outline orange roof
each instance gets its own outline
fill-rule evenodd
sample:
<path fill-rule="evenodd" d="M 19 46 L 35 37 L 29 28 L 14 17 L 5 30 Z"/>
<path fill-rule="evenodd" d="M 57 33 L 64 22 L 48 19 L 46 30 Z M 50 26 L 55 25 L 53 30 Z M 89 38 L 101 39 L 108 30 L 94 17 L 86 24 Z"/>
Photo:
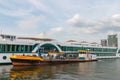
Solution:
<path fill-rule="evenodd" d="M 91 44 L 98 44 L 96 42 L 92 42 Z"/>
<path fill-rule="evenodd" d="M 80 43 L 87 43 L 89 42 L 83 41 Z"/>
<path fill-rule="evenodd" d="M 74 40 L 73 40 L 69 40 L 66 42 L 78 42 Z"/>
<path fill-rule="evenodd" d="M 18 37 L 18 39 L 26 39 L 33 40 L 38 41 L 36 40 L 47 41 L 51 41 L 55 39 L 45 38 L 38 38 L 26 37 Z"/>

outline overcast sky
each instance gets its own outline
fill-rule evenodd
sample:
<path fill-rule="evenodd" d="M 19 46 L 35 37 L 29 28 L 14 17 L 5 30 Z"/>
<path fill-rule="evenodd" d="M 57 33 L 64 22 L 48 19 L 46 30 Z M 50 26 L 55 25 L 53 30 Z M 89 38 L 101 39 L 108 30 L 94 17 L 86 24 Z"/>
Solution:
<path fill-rule="evenodd" d="M 15 35 L 20 36 L 27 36 L 40 37 L 41 33 L 45 33 L 47 37 L 56 39 L 59 41 L 66 41 L 70 39 L 73 39 L 78 41 L 82 41 L 84 40 L 90 42 L 100 42 L 100 38 L 101 39 L 107 38 L 107 35 L 113 33 L 119 33 L 120 31 L 120 0 L 0 0 L 0 28 L 2 33 Z"/>

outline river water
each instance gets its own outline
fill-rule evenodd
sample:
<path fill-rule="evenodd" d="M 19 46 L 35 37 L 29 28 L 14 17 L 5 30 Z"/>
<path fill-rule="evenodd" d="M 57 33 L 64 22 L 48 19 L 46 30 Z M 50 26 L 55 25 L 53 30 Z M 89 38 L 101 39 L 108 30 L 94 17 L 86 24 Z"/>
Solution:
<path fill-rule="evenodd" d="M 20 66 L 4 65 L 0 65 L 0 80 L 120 80 L 120 59 L 104 59 L 94 62 L 90 62 L 74 63 L 66 64 L 52 65 L 36 66 Z"/>

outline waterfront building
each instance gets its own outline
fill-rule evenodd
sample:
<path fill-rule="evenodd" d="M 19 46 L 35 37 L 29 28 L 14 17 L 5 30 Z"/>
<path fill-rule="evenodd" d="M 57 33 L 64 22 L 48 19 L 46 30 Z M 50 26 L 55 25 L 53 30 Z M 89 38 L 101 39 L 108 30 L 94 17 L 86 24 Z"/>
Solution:
<path fill-rule="evenodd" d="M 101 46 L 107 46 L 107 39 L 102 39 L 101 42 Z"/>
<path fill-rule="evenodd" d="M 111 47 L 118 47 L 118 41 L 117 34 L 111 34 L 113 35 L 108 35 L 108 46 Z"/>

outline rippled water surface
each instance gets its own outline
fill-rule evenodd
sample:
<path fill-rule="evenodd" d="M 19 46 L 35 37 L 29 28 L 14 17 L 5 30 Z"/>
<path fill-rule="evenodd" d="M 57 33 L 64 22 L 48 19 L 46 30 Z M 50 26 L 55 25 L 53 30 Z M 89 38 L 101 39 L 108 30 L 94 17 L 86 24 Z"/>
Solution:
<path fill-rule="evenodd" d="M 89 62 L 77 63 L 65 64 L 53 65 L 37 66 L 20 66 L 4 65 L 0 65 L 0 80 L 120 80 L 120 59 L 104 59 L 100 60 L 96 62 Z"/>

